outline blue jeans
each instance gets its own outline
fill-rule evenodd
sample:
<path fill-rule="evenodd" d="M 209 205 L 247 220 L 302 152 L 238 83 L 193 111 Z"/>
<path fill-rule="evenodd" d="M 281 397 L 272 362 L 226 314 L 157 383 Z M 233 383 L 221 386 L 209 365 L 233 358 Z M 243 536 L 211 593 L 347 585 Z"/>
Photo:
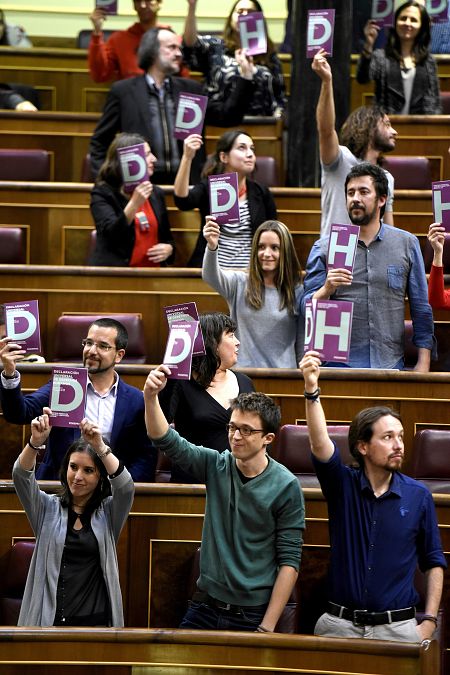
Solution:
<path fill-rule="evenodd" d="M 261 622 L 265 613 L 265 608 L 258 610 L 243 608 L 239 614 L 213 607 L 202 602 L 190 601 L 188 609 L 178 628 L 185 628 L 209 630 L 253 631 L 255 631 L 257 627 Z"/>

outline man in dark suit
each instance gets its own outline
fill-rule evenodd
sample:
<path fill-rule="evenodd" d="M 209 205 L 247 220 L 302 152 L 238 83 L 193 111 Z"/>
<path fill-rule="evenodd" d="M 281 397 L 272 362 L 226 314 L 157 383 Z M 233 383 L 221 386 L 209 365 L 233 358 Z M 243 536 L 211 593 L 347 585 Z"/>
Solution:
<path fill-rule="evenodd" d="M 180 71 L 181 51 L 177 34 L 166 28 L 154 28 L 144 33 L 138 53 L 140 67 L 145 71 L 145 75 L 113 83 L 101 117 L 92 137 L 90 146 L 91 166 L 95 176 L 103 162 L 110 144 L 117 132 L 133 132 L 141 134 L 149 143 L 157 159 L 153 179 L 156 184 L 173 184 L 182 153 L 182 142 L 174 138 L 173 131 L 180 92 L 206 94 L 203 86 L 193 80 L 174 76 Z M 224 104 L 209 100 L 206 112 L 206 123 L 218 126 L 236 126 L 241 122 L 245 108 L 245 103 L 252 94 L 253 88 L 252 73 L 243 72 L 241 77 L 236 78 L 232 94 Z M 204 149 L 197 154 L 192 166 L 190 183 L 199 182 L 201 168 L 205 160 Z"/>
<path fill-rule="evenodd" d="M 128 334 L 122 323 L 110 318 L 103 318 L 95 321 L 89 328 L 87 337 L 83 342 L 82 364 L 88 369 L 88 383 L 86 403 L 86 417 L 99 425 L 106 443 L 111 446 L 115 454 L 126 466 L 135 481 L 153 482 L 156 465 L 156 451 L 147 437 L 144 418 L 144 403 L 142 391 L 125 383 L 115 371 L 115 365 L 123 359 L 128 340 Z M 25 352 L 9 338 L 5 337 L 0 342 L 0 357 L 4 366 L 0 378 L 0 396 L 4 416 L 7 421 L 16 424 L 29 424 L 32 419 L 41 414 L 44 406 L 49 406 L 51 391 L 51 381 L 33 393 L 23 395 L 20 384 L 20 376 L 15 364 L 22 359 Z M 69 445 L 80 436 L 80 430 L 74 428 L 54 427 L 47 442 L 45 456 L 36 473 L 37 479 L 58 480 L 61 462 Z"/>

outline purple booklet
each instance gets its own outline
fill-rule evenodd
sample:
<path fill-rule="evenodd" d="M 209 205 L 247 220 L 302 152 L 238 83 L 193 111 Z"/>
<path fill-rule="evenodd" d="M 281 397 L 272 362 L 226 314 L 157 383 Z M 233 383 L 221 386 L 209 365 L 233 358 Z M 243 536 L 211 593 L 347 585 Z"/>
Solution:
<path fill-rule="evenodd" d="M 238 177 L 236 172 L 213 175 L 208 176 L 210 211 L 211 215 L 215 216 L 218 224 L 235 224 L 239 223 L 239 198 Z"/>
<path fill-rule="evenodd" d="M 444 181 L 437 181 L 432 183 L 432 198 L 433 204 L 434 222 L 441 223 L 447 232 L 450 232 L 450 183 L 449 179 Z"/>
<path fill-rule="evenodd" d="M 27 301 L 8 303 L 4 304 L 5 317 L 6 335 L 19 345 L 28 353 L 41 353 L 41 348 L 38 300 Z"/>
<path fill-rule="evenodd" d="M 198 322 L 186 321 L 175 321 L 170 324 L 170 329 L 163 361 L 171 370 L 170 379 L 190 379 L 191 375 L 191 370 L 192 358 L 195 340 L 198 328 Z"/>
<path fill-rule="evenodd" d="M 149 179 L 145 148 L 145 144 L 142 143 L 122 148 L 118 148 L 118 152 L 123 179 L 123 188 L 125 192 L 132 193 L 137 186 L 141 183 Z"/>
<path fill-rule="evenodd" d="M 430 18 L 433 23 L 446 23 L 448 19 L 448 0 L 426 0 L 425 6 Z"/>
<path fill-rule="evenodd" d="M 78 427 L 85 415 L 86 399 L 86 392 L 88 377 L 88 372 L 87 368 L 79 367 L 53 367 L 52 385 L 50 399 L 50 407 L 52 411 L 50 418 L 50 426 L 67 427 Z"/>
<path fill-rule="evenodd" d="M 247 55 L 267 54 L 267 36 L 265 26 L 264 16 L 262 12 L 250 12 L 248 15 L 238 15 L 238 25 L 240 36 L 241 47 L 246 50 Z"/>
<path fill-rule="evenodd" d="M 308 14 L 307 35 L 306 58 L 313 58 L 316 53 L 320 49 L 324 49 L 330 57 L 333 53 L 333 41 L 335 14 L 335 9 L 328 9 L 324 10 L 309 10 Z"/>
<path fill-rule="evenodd" d="M 330 233 L 327 257 L 327 269 L 333 269 L 340 268 L 353 272 L 353 268 L 355 259 L 360 228 L 356 225 L 346 224 L 332 224 Z"/>
<path fill-rule="evenodd" d="M 191 94 L 192 93 L 180 92 L 179 99 L 176 115 L 174 133 L 175 138 L 183 140 L 191 134 L 201 134 L 203 129 L 208 98 L 207 96 Z"/>
<path fill-rule="evenodd" d="M 333 300 L 307 300 L 305 311 L 305 351 L 312 350 L 317 351 L 323 361 L 330 361 L 346 363 L 349 357 L 353 311 L 353 302 Z"/>
<path fill-rule="evenodd" d="M 118 7 L 118 0 L 96 0 L 96 8 L 103 9 L 106 14 L 111 15 L 117 15 Z"/>
<path fill-rule="evenodd" d="M 193 350 L 193 355 L 202 355 L 206 354 L 205 347 L 198 314 L 197 307 L 195 302 L 188 302 L 183 304 L 179 304 L 163 307 L 169 327 L 170 328 L 173 322 L 194 322 L 198 323 L 198 330 L 195 338 Z"/>
<path fill-rule="evenodd" d="M 371 19 L 377 23 L 380 28 L 388 27 L 392 27 L 394 24 L 394 0 L 373 0 L 372 5 Z"/>

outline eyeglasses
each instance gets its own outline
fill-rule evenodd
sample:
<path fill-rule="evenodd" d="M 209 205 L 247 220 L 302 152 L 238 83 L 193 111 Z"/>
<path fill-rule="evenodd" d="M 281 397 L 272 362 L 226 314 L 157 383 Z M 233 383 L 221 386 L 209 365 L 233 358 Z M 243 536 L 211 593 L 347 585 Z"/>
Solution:
<path fill-rule="evenodd" d="M 248 437 L 255 433 L 265 433 L 264 429 L 254 429 L 246 425 L 238 426 L 233 423 L 226 424 L 226 428 L 229 434 L 234 435 L 235 432 L 238 431 L 242 437 Z"/>
<path fill-rule="evenodd" d="M 104 342 L 97 343 L 90 339 L 83 339 L 81 342 L 83 348 L 91 349 L 95 344 L 96 349 L 101 352 L 107 352 L 113 349 L 115 349 L 115 347 Z"/>

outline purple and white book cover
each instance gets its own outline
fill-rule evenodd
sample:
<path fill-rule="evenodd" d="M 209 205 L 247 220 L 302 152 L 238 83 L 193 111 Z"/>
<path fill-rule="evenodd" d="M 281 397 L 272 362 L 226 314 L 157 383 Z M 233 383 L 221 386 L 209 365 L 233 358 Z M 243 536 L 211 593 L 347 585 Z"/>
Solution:
<path fill-rule="evenodd" d="M 353 302 L 333 300 L 313 300 L 310 305 L 310 309 L 305 315 L 305 351 L 312 350 L 319 352 L 322 361 L 347 363 L 349 358 L 353 313 Z"/>
<path fill-rule="evenodd" d="M 353 273 L 354 264 L 360 230 L 359 226 L 350 224 L 332 224 L 331 226 L 327 256 L 327 269 L 345 269 Z"/>
<path fill-rule="evenodd" d="M 105 13 L 109 15 L 117 15 L 118 11 L 118 0 L 96 0 L 96 8 L 104 10 Z"/>
<path fill-rule="evenodd" d="M 264 16 L 262 12 L 251 12 L 246 15 L 238 15 L 238 25 L 240 36 L 241 49 L 245 49 L 247 55 L 255 55 L 267 53 L 267 36 L 265 26 Z"/>
<path fill-rule="evenodd" d="M 194 344 L 193 355 L 205 355 L 206 353 L 201 327 L 199 321 L 198 311 L 195 301 L 169 306 L 163 307 L 169 327 L 176 321 L 189 322 L 198 322 L 198 329 Z"/>
<path fill-rule="evenodd" d="M 447 23 L 448 19 L 448 0 L 426 0 L 425 5 L 427 11 L 432 23 Z"/>
<path fill-rule="evenodd" d="M 85 416 L 86 398 L 86 393 L 88 378 L 88 372 L 87 368 L 79 367 L 62 366 L 53 368 L 53 373 L 50 400 L 50 407 L 52 411 L 50 418 L 50 422 L 51 426 L 64 427 L 78 427 L 80 423 Z"/>
<path fill-rule="evenodd" d="M 6 335 L 28 353 L 41 353 L 41 345 L 38 300 L 32 300 L 30 301 L 25 301 L 8 303 L 4 303 Z"/>
<path fill-rule="evenodd" d="M 189 380 L 191 375 L 192 358 L 196 334 L 198 329 L 198 322 L 174 321 L 170 326 L 169 334 L 163 361 L 164 365 L 168 366 L 171 371 L 170 379 L 184 379 Z"/>
<path fill-rule="evenodd" d="M 394 24 L 394 0 L 373 0 L 372 4 L 371 19 L 376 22 L 379 27 L 382 28 L 392 27 Z"/>
<path fill-rule="evenodd" d="M 324 49 L 330 57 L 333 53 L 333 43 L 335 16 L 335 9 L 325 9 L 323 10 L 308 10 L 307 36 L 306 53 L 306 58 L 313 58 L 320 49 Z"/>
<path fill-rule="evenodd" d="M 125 192 L 132 193 L 137 186 L 143 182 L 149 180 L 148 170 L 146 157 L 145 144 L 141 143 L 117 149 L 123 178 L 123 188 Z"/>
<path fill-rule="evenodd" d="M 219 225 L 228 224 L 235 224 L 239 223 L 239 198 L 238 177 L 236 172 L 208 176 L 210 211 L 211 215 L 215 216 L 216 220 Z"/>
<path fill-rule="evenodd" d="M 201 134 L 203 130 L 205 116 L 208 100 L 207 96 L 193 94 L 185 92 L 180 92 L 179 99 L 176 115 L 174 131 L 175 138 L 183 140 L 191 134 Z"/>
<path fill-rule="evenodd" d="M 437 181 L 432 183 L 432 198 L 433 206 L 434 222 L 441 223 L 447 232 L 450 232 L 450 182 L 448 179 L 443 181 Z"/>

